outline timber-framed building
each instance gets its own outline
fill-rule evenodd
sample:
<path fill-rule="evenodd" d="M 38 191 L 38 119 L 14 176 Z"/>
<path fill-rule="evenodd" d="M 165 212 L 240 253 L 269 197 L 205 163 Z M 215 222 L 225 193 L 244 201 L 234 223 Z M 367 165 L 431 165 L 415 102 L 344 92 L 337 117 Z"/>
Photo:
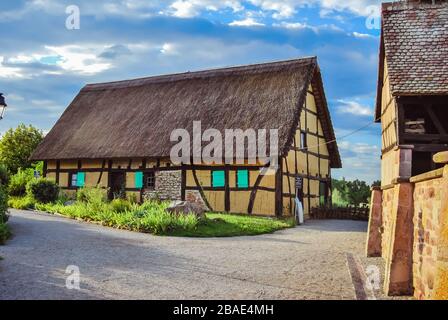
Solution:
<path fill-rule="evenodd" d="M 73 192 L 80 187 L 97 186 L 109 189 L 111 197 L 121 190 L 137 199 L 154 198 L 165 200 L 184 200 L 198 202 L 213 211 L 278 216 L 295 214 L 297 197 L 303 205 L 306 215 L 312 207 L 331 203 L 331 169 L 342 166 L 326 100 L 319 66 L 315 57 L 277 62 L 161 76 L 132 80 L 88 85 L 83 88 L 33 154 L 32 160 L 44 160 L 46 177 L 53 179 L 67 192 Z M 181 128 L 191 132 L 194 121 L 201 121 L 202 130 L 212 128 L 224 133 L 225 129 L 278 129 L 278 147 L 279 170 L 273 175 L 261 175 L 259 171 L 265 167 L 261 164 L 225 165 L 186 164 L 176 165 L 170 161 L 170 151 L 173 145 L 169 138 L 173 130 Z"/>

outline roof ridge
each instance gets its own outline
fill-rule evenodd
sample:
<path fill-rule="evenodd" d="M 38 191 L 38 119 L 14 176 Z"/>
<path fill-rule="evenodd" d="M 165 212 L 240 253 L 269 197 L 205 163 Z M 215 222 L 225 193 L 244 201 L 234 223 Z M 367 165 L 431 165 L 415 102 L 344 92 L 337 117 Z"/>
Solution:
<path fill-rule="evenodd" d="M 108 82 L 88 84 L 81 91 L 91 91 L 115 88 L 131 87 L 140 86 L 152 83 L 159 83 L 206 77 L 211 77 L 221 75 L 223 75 L 234 72 L 256 72 L 254 71 L 265 72 L 271 71 L 274 69 L 288 66 L 308 64 L 313 64 L 317 63 L 317 57 L 315 56 L 306 57 L 293 59 L 273 61 L 246 65 L 238 65 L 193 71 L 189 71 L 180 73 L 168 74 L 164 74 L 140 78 Z"/>
<path fill-rule="evenodd" d="M 435 9 L 447 7 L 448 9 L 448 2 L 444 1 L 437 1 L 433 4 L 434 3 L 419 3 L 411 2 L 411 3 L 403 1 L 395 1 L 391 2 L 388 2 L 382 3 L 382 12 L 393 11 L 418 10 L 433 9 Z"/>

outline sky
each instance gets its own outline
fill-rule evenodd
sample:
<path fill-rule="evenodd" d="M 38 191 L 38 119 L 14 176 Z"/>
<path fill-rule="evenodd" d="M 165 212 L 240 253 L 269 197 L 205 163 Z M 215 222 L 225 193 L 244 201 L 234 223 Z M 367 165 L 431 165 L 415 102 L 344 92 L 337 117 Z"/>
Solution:
<path fill-rule="evenodd" d="M 343 169 L 333 170 L 333 177 L 351 180 L 359 179 L 371 182 L 380 178 L 381 130 L 379 124 L 373 124 L 373 113 L 376 94 L 379 42 L 379 8 L 381 0 L 221 0 L 105 0 L 27 0 L 10 1 L 0 0 L 0 92 L 4 93 L 8 106 L 5 117 L 0 123 L 0 134 L 21 123 L 30 124 L 48 132 L 80 90 L 85 84 L 165 74 L 312 56 L 317 56 L 323 77 L 326 94 L 343 163 Z M 73 18 L 79 8 L 79 29 Z M 351 133 L 371 123 L 362 131 Z"/>

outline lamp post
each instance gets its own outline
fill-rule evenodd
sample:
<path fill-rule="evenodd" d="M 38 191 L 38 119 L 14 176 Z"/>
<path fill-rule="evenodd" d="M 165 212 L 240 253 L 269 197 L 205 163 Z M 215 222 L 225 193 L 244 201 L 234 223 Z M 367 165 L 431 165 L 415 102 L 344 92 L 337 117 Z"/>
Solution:
<path fill-rule="evenodd" d="M 7 106 L 6 101 L 5 103 L 5 98 L 4 98 L 2 93 L 0 93 L 0 120 L 4 119 L 3 118 L 4 113 Z"/>

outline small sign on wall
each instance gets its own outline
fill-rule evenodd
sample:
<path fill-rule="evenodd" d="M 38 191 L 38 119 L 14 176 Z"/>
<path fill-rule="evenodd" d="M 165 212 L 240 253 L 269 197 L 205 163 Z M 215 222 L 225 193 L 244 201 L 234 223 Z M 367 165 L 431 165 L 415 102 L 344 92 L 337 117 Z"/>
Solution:
<path fill-rule="evenodd" d="M 302 190 L 303 186 L 303 178 L 301 177 L 296 177 L 296 189 Z"/>

